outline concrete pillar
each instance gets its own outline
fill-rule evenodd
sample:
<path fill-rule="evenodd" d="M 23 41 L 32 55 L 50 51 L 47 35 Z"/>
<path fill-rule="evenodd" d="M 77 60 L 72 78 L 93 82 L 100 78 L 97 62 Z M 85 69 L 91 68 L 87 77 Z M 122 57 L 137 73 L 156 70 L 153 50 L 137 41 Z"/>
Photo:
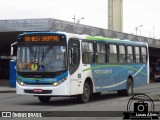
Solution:
<path fill-rule="evenodd" d="M 123 0 L 108 0 L 108 29 L 111 30 L 121 32 L 123 32 Z"/>

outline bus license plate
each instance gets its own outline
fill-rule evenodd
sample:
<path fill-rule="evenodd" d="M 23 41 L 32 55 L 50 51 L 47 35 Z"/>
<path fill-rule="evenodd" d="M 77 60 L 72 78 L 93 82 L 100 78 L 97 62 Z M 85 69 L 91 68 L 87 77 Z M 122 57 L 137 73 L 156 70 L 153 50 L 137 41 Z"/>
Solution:
<path fill-rule="evenodd" d="M 42 89 L 34 89 L 34 92 L 39 93 L 43 92 L 42 91 Z"/>

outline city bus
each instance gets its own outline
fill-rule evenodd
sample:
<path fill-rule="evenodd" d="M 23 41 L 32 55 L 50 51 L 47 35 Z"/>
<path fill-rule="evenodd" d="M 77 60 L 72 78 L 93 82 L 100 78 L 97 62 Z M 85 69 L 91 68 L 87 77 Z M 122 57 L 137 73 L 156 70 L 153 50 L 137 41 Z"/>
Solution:
<path fill-rule="evenodd" d="M 89 102 L 90 98 L 95 95 L 99 95 L 103 92 L 110 91 L 116 91 L 120 95 L 126 95 L 128 96 L 133 94 L 133 88 L 149 83 L 149 65 L 148 44 L 143 42 L 139 42 L 127 40 L 123 40 L 111 38 L 106 38 L 98 36 L 81 35 L 63 32 L 27 32 L 22 34 L 18 35 L 17 40 L 17 48 L 16 81 L 16 93 L 22 95 L 32 95 L 38 97 L 39 101 L 45 103 L 50 101 L 51 97 L 66 96 L 77 97 L 80 102 L 84 103 Z"/>

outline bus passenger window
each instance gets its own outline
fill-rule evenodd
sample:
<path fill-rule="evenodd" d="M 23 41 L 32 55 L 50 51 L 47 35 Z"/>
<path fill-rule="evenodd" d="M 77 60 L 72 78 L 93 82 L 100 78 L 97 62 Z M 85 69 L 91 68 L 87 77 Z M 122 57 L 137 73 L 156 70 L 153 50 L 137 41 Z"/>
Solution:
<path fill-rule="evenodd" d="M 112 44 L 110 44 L 109 47 L 109 63 L 117 63 L 117 46 Z"/>
<path fill-rule="evenodd" d="M 142 59 L 142 63 L 147 63 L 147 51 L 145 47 L 141 47 L 141 51 Z"/>
<path fill-rule="evenodd" d="M 134 47 L 135 53 L 135 61 L 136 63 L 140 63 L 140 51 L 139 47 Z"/>
<path fill-rule="evenodd" d="M 97 48 L 96 59 L 96 63 L 105 63 L 106 59 L 106 53 L 105 44 L 103 43 L 97 43 Z"/>
<path fill-rule="evenodd" d="M 94 56 L 93 47 L 93 43 L 89 42 L 82 42 L 82 53 L 83 51 L 82 56 L 82 62 L 85 64 L 90 64 L 94 62 L 93 58 Z"/>
<path fill-rule="evenodd" d="M 119 62 L 121 63 L 125 63 L 126 59 L 125 46 L 123 45 L 119 45 Z"/>
<path fill-rule="evenodd" d="M 127 63 L 133 63 L 133 51 L 132 46 L 127 46 Z"/>

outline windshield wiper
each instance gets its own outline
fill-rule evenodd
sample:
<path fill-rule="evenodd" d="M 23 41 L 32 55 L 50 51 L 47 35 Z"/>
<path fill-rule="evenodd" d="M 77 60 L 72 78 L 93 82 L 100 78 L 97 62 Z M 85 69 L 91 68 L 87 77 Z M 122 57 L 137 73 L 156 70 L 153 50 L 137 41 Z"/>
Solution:
<path fill-rule="evenodd" d="M 34 56 L 34 52 L 32 48 L 30 46 L 29 48 L 30 52 L 34 57 L 36 57 L 36 53 Z"/>
<path fill-rule="evenodd" d="M 48 52 L 52 49 L 53 45 L 51 45 L 51 47 L 50 45 L 44 53 L 44 49 L 43 48 L 42 60 L 43 62 L 43 59 Z"/>

